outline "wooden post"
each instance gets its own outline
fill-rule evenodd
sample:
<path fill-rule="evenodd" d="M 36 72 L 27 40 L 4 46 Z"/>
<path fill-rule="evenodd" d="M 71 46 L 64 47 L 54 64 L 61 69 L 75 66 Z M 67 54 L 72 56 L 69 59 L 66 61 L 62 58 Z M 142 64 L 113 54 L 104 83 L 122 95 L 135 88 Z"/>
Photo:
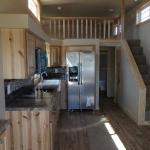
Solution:
<path fill-rule="evenodd" d="M 111 24 L 110 20 L 108 20 L 108 39 L 110 39 L 110 24 Z"/>
<path fill-rule="evenodd" d="M 92 18 L 90 21 L 90 38 L 92 38 L 92 31 L 93 33 L 92 29 L 93 27 L 92 26 L 93 22 L 92 24 Z"/>
<path fill-rule="evenodd" d="M 79 36 L 79 20 L 77 18 L 76 23 L 76 31 L 77 29 L 76 33 L 76 37 L 78 40 Z"/>
<path fill-rule="evenodd" d="M 106 20 L 104 20 L 103 23 L 103 38 L 106 39 Z"/>
<path fill-rule="evenodd" d="M 70 22 L 68 18 L 68 38 L 70 38 Z"/>
<path fill-rule="evenodd" d="M 52 33 L 52 21 L 50 19 L 49 23 L 49 27 L 50 31 L 49 29 L 50 33 L 50 37 Z"/>
<path fill-rule="evenodd" d="M 101 20 L 99 20 L 99 39 L 101 39 Z"/>
<path fill-rule="evenodd" d="M 61 37 L 61 29 L 60 20 L 58 20 L 58 24 L 59 28 L 58 26 L 59 30 L 58 28 L 59 32 L 59 40 Z"/>
<path fill-rule="evenodd" d="M 63 39 L 65 39 L 65 18 L 63 21 Z"/>
<path fill-rule="evenodd" d="M 83 38 L 83 19 L 81 19 L 81 38 Z"/>
<path fill-rule="evenodd" d="M 88 19 L 86 19 L 86 40 L 88 37 Z"/>
<path fill-rule="evenodd" d="M 121 37 L 123 40 L 124 36 L 125 28 L 124 29 L 125 23 L 125 0 L 121 0 L 121 31 L 122 29 L 121 33 Z"/>
<path fill-rule="evenodd" d="M 97 20 L 95 20 L 94 24 L 95 22 L 95 40 L 97 37 Z"/>
<path fill-rule="evenodd" d="M 56 33 L 57 35 L 56 30 L 56 20 L 54 20 L 54 38 L 56 38 Z"/>
<path fill-rule="evenodd" d="M 74 20 L 72 20 L 72 38 L 74 38 Z"/>

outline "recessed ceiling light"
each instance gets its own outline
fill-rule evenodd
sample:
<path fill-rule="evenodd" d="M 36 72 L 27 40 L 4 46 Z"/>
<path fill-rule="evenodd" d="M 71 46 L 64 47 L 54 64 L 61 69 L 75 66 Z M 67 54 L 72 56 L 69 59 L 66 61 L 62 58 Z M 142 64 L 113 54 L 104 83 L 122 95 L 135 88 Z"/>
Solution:
<path fill-rule="evenodd" d="M 57 10 L 60 10 L 58 11 L 62 10 L 62 6 L 57 6 Z"/>
<path fill-rule="evenodd" d="M 139 0 L 134 0 L 136 2 Z"/>
<path fill-rule="evenodd" d="M 114 9 L 109 9 L 109 12 L 114 12 Z"/>

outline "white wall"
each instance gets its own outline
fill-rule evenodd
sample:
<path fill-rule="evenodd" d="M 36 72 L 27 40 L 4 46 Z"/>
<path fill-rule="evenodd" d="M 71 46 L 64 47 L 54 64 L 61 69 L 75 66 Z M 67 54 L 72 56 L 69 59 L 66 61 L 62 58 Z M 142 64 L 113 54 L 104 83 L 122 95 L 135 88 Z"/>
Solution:
<path fill-rule="evenodd" d="M 51 43 L 50 42 L 50 39 L 48 35 L 45 33 L 40 24 L 37 23 L 30 15 L 26 14 L 0 14 L 0 28 L 18 28 L 25 29 L 29 30 L 47 42 Z"/>
<path fill-rule="evenodd" d="M 125 53 L 124 50 L 121 50 L 120 65 L 120 79 L 119 90 L 119 94 L 118 103 L 121 107 L 134 121 L 138 122 L 138 111 L 139 95 L 138 82 L 137 82 L 135 77 L 132 71 L 131 67 L 132 67 L 129 63 Z"/>
<path fill-rule="evenodd" d="M 27 29 L 28 27 L 28 15 L 26 14 L 0 14 L 0 21 L 1 19 L 0 24 L 0 28 L 23 28 Z"/>
<path fill-rule="evenodd" d="M 137 27 L 136 22 L 136 10 L 144 3 L 142 3 L 140 4 L 134 8 L 127 12 L 126 17 L 126 38 L 129 39 L 140 39 L 141 41 L 141 45 L 143 48 L 144 55 L 146 56 L 148 65 L 150 65 L 150 21 L 147 22 L 139 25 Z"/>
<path fill-rule="evenodd" d="M 29 1 L 25 0 L 0 0 L 0 13 L 27 13 L 27 2 Z"/>
<path fill-rule="evenodd" d="M 147 59 L 147 62 L 149 66 L 150 64 L 150 21 L 144 24 L 141 24 L 138 28 L 138 32 L 139 38 L 141 41 L 141 46 L 143 47 L 143 51 Z"/>

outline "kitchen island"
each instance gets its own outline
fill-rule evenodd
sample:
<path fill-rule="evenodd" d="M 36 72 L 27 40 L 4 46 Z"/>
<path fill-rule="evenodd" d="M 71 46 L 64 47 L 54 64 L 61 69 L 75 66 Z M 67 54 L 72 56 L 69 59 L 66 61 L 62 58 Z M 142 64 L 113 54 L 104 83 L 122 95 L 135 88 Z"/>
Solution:
<path fill-rule="evenodd" d="M 54 143 L 57 126 L 57 121 L 59 117 L 60 98 L 60 94 L 61 92 L 56 90 L 47 92 L 40 91 L 34 90 L 36 91 L 30 94 L 22 95 L 20 97 L 16 97 L 13 101 L 6 105 L 6 114 L 8 121 L 9 119 L 10 126 L 7 131 L 6 134 L 6 146 L 5 150 L 53 150 L 54 148 Z"/>

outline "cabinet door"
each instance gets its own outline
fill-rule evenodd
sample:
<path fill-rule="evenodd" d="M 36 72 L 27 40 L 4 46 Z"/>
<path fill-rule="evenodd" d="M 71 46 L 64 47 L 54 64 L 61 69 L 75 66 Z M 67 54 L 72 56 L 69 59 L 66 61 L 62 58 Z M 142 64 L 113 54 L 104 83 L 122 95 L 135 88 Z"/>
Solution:
<path fill-rule="evenodd" d="M 1 134 L 0 141 L 0 150 L 8 150 L 10 149 L 7 149 L 6 144 L 7 144 L 6 141 L 6 130 L 5 132 Z"/>
<path fill-rule="evenodd" d="M 1 139 L 0 140 L 0 150 L 6 150 L 6 147 L 5 140 L 6 142 L 5 137 Z"/>
<path fill-rule="evenodd" d="M 62 47 L 61 50 L 61 65 L 65 66 L 66 64 L 66 55 L 67 47 Z"/>
<path fill-rule="evenodd" d="M 50 50 L 50 62 L 51 66 L 57 66 L 58 65 L 58 61 L 57 58 L 58 60 L 57 55 L 58 55 L 57 52 L 59 49 L 59 47 L 51 47 Z"/>
<path fill-rule="evenodd" d="M 49 48 L 48 49 L 48 45 L 46 49 L 47 50 L 49 66 L 65 66 L 66 64 L 66 52 L 67 48 L 66 47 L 56 46 L 52 46 Z"/>
<path fill-rule="evenodd" d="M 11 78 L 17 79 L 21 79 L 26 77 L 26 55 L 25 38 L 25 31 L 22 29 L 2 29 L 0 30 L 1 38 L 1 45 L 3 57 L 3 75 L 5 79 L 13 79 Z"/>
<path fill-rule="evenodd" d="M 7 118 L 11 124 L 9 129 L 7 130 L 6 137 L 6 150 L 51 150 L 50 148 L 53 143 L 49 143 L 52 142 L 50 138 L 52 136 L 50 135 L 52 132 L 52 128 L 50 128 L 49 113 L 49 111 L 7 111 L 6 114 Z"/>
<path fill-rule="evenodd" d="M 27 39 L 27 62 L 28 68 L 27 66 L 28 70 L 28 74 L 29 76 L 34 74 L 35 72 L 35 50 L 36 46 L 35 43 L 36 45 L 35 41 L 35 37 L 29 33 L 27 33 L 26 39 L 27 37 L 26 41 Z"/>

